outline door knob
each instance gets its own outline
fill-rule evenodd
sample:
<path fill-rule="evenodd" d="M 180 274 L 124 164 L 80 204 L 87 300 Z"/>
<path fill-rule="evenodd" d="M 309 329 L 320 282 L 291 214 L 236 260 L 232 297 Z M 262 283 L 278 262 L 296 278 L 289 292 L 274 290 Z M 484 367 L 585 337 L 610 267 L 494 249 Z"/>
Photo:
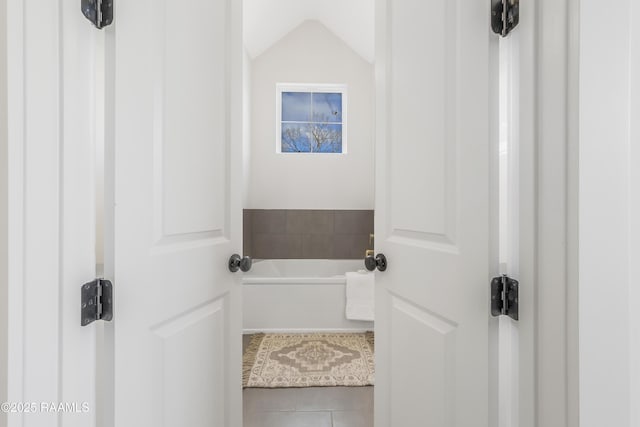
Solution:
<path fill-rule="evenodd" d="M 237 254 L 233 254 L 230 258 L 228 263 L 228 267 L 231 272 L 236 272 L 239 270 L 246 272 L 250 270 L 252 265 L 252 261 L 250 257 L 247 256 L 243 257 Z"/>
<path fill-rule="evenodd" d="M 376 269 L 376 268 L 380 271 L 385 271 L 387 267 L 387 260 L 384 254 L 380 253 L 375 256 L 368 256 L 364 258 L 365 266 L 367 270 L 372 271 Z"/>

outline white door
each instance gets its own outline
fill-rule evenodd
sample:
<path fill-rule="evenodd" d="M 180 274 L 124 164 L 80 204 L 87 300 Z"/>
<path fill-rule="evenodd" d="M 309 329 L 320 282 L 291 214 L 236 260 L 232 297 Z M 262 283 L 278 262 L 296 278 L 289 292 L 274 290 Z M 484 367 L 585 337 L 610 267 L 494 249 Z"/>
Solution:
<path fill-rule="evenodd" d="M 488 1 L 446 0 L 376 0 L 377 48 L 376 237 L 376 251 L 386 254 L 389 269 L 376 275 L 376 371 L 375 414 L 377 427 L 450 426 L 481 427 L 489 425 L 489 370 L 488 349 L 490 257 L 490 123 L 493 105 L 490 93 L 490 61 L 495 44 L 490 33 Z"/>
<path fill-rule="evenodd" d="M 190 426 L 214 427 L 241 426 L 241 328 L 240 273 L 231 273 L 227 266 L 230 255 L 241 249 L 241 111 L 242 87 L 241 2 L 232 0 L 132 0 L 116 2 L 114 25 L 108 30 L 113 37 L 114 97 L 114 178 L 115 182 L 114 251 L 114 425 L 123 427 Z"/>

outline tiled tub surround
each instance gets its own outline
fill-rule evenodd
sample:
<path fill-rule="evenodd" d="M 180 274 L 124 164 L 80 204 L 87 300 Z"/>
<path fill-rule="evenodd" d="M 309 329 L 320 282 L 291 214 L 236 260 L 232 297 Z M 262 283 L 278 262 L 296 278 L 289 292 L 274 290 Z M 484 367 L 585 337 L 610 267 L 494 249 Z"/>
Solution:
<path fill-rule="evenodd" d="M 369 244 L 369 237 L 374 231 L 374 210 L 271 210 L 245 209 L 243 221 L 244 235 L 244 254 L 256 259 L 364 259 L 366 249 L 373 249 Z"/>

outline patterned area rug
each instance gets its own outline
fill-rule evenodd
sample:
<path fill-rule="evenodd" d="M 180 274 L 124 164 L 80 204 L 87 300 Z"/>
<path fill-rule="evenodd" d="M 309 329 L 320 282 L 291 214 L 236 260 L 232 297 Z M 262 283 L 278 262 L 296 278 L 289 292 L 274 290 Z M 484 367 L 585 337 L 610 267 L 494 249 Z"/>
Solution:
<path fill-rule="evenodd" d="M 254 334 L 243 358 L 243 387 L 269 388 L 290 387 L 343 386 L 365 386 L 374 384 L 374 332 L 365 333 L 318 333 L 296 334 Z"/>

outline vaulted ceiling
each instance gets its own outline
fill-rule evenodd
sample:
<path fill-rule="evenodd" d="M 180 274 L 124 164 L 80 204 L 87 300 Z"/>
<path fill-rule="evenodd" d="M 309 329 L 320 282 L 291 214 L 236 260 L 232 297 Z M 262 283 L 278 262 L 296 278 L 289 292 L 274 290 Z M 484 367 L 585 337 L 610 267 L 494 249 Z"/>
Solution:
<path fill-rule="evenodd" d="M 244 0 L 244 39 L 245 47 L 250 57 L 254 59 L 295 28 L 305 21 L 311 20 L 319 21 L 366 60 L 372 63 L 374 59 L 374 0 Z"/>

